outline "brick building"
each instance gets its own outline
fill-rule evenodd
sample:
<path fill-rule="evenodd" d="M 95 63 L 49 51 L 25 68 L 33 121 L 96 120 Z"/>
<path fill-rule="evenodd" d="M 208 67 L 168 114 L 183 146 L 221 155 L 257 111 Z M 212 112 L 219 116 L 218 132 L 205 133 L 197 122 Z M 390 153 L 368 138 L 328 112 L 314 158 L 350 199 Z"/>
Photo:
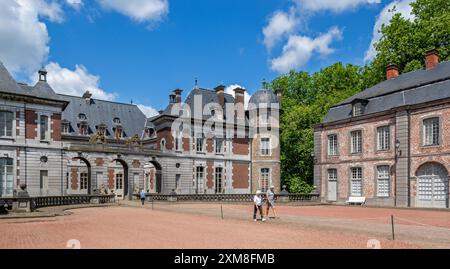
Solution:
<path fill-rule="evenodd" d="M 136 105 L 94 99 L 88 91 L 82 96 L 72 96 L 56 94 L 47 82 L 47 71 L 40 70 L 38 84 L 31 86 L 16 82 L 0 61 L 0 197 L 13 196 L 21 183 L 25 183 L 31 196 L 66 195 L 101 193 L 114 193 L 119 198 L 129 197 L 143 188 L 150 193 L 169 193 L 173 190 L 180 194 L 209 193 L 250 193 L 260 189 L 266 189 L 273 183 L 279 190 L 280 180 L 278 134 L 278 96 L 265 89 L 258 91 L 251 97 L 249 109 L 244 108 L 244 89 L 234 89 L 236 98 L 224 92 L 224 86 L 218 86 L 215 90 L 202 89 L 196 86 L 182 103 L 182 91 L 178 89 L 170 93 L 168 106 L 156 116 L 147 119 Z M 256 120 L 250 118 L 253 114 L 259 116 Z"/>
<path fill-rule="evenodd" d="M 388 66 L 386 72 L 387 80 L 363 91 L 332 107 L 324 119 L 323 123 L 314 126 L 314 154 L 315 158 L 314 173 L 314 180 L 316 187 L 324 201 L 343 203 L 351 196 L 366 197 L 366 204 L 405 207 L 428 207 L 449 208 L 450 140 L 450 61 L 439 63 L 438 51 L 432 50 L 425 57 L 426 67 L 422 70 L 414 71 L 400 75 L 398 69 L 395 65 Z"/>

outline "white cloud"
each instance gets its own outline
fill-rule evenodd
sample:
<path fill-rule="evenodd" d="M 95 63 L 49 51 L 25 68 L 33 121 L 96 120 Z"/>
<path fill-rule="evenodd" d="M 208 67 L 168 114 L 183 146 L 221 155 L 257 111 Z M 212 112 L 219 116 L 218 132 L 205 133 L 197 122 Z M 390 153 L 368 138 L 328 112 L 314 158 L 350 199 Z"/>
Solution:
<path fill-rule="evenodd" d="M 66 3 L 73 8 L 77 10 L 78 10 L 84 5 L 83 0 L 66 0 Z"/>
<path fill-rule="evenodd" d="M 62 67 L 57 63 L 51 62 L 45 67 L 48 72 L 47 80 L 51 87 L 58 93 L 76 96 L 82 96 L 87 90 L 91 92 L 94 98 L 105 100 L 115 100 L 117 95 L 114 93 L 109 93 L 100 88 L 100 77 L 95 75 L 90 74 L 88 70 L 82 65 L 76 65 L 75 70 L 71 70 Z M 32 77 L 36 80 L 37 74 Z"/>
<path fill-rule="evenodd" d="M 382 0 L 294 0 L 299 6 L 301 8 L 308 11 L 322 11 L 322 10 L 335 12 L 337 13 L 345 11 L 354 9 L 362 5 L 375 4 L 379 4 Z"/>
<path fill-rule="evenodd" d="M 11 72 L 16 73 L 29 73 L 33 72 L 40 67 L 47 57 L 49 52 L 48 41 L 49 43 L 49 37 L 46 25 L 39 18 L 44 17 L 53 22 L 63 22 L 63 14 L 61 8 L 58 3 L 39 0 L 2 0 L 0 3 L 0 59 Z"/>
<path fill-rule="evenodd" d="M 225 88 L 225 93 L 232 95 L 234 98 L 235 96 L 235 94 L 234 89 L 239 88 L 245 89 L 246 88 L 237 84 L 232 84 Z M 244 107 L 247 108 L 250 97 L 249 93 L 246 91 L 245 90 L 244 97 Z"/>
<path fill-rule="evenodd" d="M 334 48 L 329 47 L 334 40 L 338 40 L 342 38 L 342 30 L 336 27 L 332 27 L 328 32 L 313 39 L 307 36 L 291 35 L 287 43 L 283 48 L 282 55 L 277 58 L 271 60 L 271 66 L 272 70 L 282 73 L 287 72 L 291 70 L 305 65 L 315 52 L 319 54 L 319 55 L 324 56 L 334 52 Z"/>
<path fill-rule="evenodd" d="M 366 52 L 364 60 L 366 61 L 370 61 L 376 57 L 377 53 L 375 46 L 374 48 L 375 43 L 379 41 L 382 35 L 381 35 L 380 31 L 383 25 L 389 25 L 391 19 L 395 13 L 401 13 L 403 18 L 411 20 L 415 18 L 411 13 L 412 9 L 410 5 L 414 0 L 397 0 L 392 2 L 383 9 L 378 16 L 373 29 L 373 34 L 371 42 L 369 47 Z M 395 6 L 395 12 L 392 11 Z"/>
<path fill-rule="evenodd" d="M 139 22 L 152 21 L 157 21 L 163 18 L 169 11 L 169 4 L 168 0 L 125 0 L 96 0 L 106 9 L 110 9 L 130 17 L 134 20 Z"/>
<path fill-rule="evenodd" d="M 272 49 L 275 44 L 284 36 L 295 31 L 299 23 L 299 19 L 296 16 L 295 11 L 292 7 L 288 13 L 281 11 L 276 11 L 271 17 L 267 25 L 263 30 L 264 38 L 264 44 L 268 50 Z"/>
<path fill-rule="evenodd" d="M 157 110 L 151 107 L 140 104 L 137 104 L 137 106 L 146 116 L 147 117 L 152 117 L 159 114 Z"/>

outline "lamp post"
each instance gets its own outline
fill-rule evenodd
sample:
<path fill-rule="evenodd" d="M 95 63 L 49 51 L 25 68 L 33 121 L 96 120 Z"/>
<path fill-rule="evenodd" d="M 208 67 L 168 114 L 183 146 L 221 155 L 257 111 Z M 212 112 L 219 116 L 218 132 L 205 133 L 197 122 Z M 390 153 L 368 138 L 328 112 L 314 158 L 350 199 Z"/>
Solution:
<path fill-rule="evenodd" d="M 394 193 L 394 206 L 398 205 L 397 204 L 397 168 L 398 158 L 402 155 L 402 151 L 400 149 L 401 144 L 399 140 L 397 139 L 396 138 L 395 147 L 395 166 L 394 164 L 395 170 L 395 176 Z"/>

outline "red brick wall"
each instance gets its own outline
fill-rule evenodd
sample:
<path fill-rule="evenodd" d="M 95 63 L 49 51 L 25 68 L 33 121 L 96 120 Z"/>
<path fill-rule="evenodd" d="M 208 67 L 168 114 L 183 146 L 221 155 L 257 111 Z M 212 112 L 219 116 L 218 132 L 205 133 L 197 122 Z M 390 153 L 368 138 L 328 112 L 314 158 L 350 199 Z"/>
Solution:
<path fill-rule="evenodd" d="M 214 175 L 213 162 L 211 161 L 207 161 L 207 168 L 206 173 L 207 173 L 206 177 L 207 181 L 207 185 L 206 183 L 208 189 L 212 189 L 214 185 L 213 181 Z"/>
<path fill-rule="evenodd" d="M 51 136 L 54 141 L 61 141 L 61 114 L 57 113 L 59 114 L 53 114 L 51 117 L 51 121 L 53 122 L 51 126 L 51 130 L 52 130 Z"/>
<path fill-rule="evenodd" d="M 25 112 L 25 119 L 26 127 L 25 125 L 26 130 L 25 131 L 27 140 L 28 139 L 35 139 L 37 136 L 37 115 L 35 111 L 27 110 Z"/>
<path fill-rule="evenodd" d="M 114 169 L 108 169 L 108 188 L 110 189 L 114 189 L 115 185 L 114 187 Z"/>
<path fill-rule="evenodd" d="M 133 168 L 139 168 L 140 166 L 140 161 L 138 160 L 133 160 L 132 165 Z"/>
<path fill-rule="evenodd" d="M 233 177 L 232 175 L 233 181 L 233 185 L 232 183 L 233 188 L 248 188 L 249 186 L 249 170 L 248 172 L 249 164 L 233 163 L 233 167 L 232 169 Z"/>
<path fill-rule="evenodd" d="M 234 138 L 232 142 L 233 142 L 233 154 L 244 155 L 248 155 L 249 153 L 249 142 L 248 138 Z"/>
<path fill-rule="evenodd" d="M 77 190 L 78 188 L 78 168 L 74 167 L 72 167 L 71 170 L 71 186 L 72 190 Z"/>
<path fill-rule="evenodd" d="M 207 146 L 206 144 L 207 148 L 206 147 L 207 151 L 208 152 L 212 153 L 214 150 L 214 142 L 212 138 L 208 138 L 207 141 Z"/>
<path fill-rule="evenodd" d="M 183 136 L 182 140 L 183 146 L 182 146 L 184 151 L 190 151 L 190 139 L 188 138 L 184 138 Z"/>
<path fill-rule="evenodd" d="M 161 150 L 161 143 L 160 143 L 163 138 L 165 138 L 166 144 L 166 149 L 170 150 L 173 149 L 173 137 L 170 129 L 166 129 L 158 131 L 157 135 L 158 139 L 158 149 Z"/>
<path fill-rule="evenodd" d="M 104 160 L 101 158 L 96 158 L 95 162 L 96 164 L 96 166 L 102 167 L 104 163 Z"/>

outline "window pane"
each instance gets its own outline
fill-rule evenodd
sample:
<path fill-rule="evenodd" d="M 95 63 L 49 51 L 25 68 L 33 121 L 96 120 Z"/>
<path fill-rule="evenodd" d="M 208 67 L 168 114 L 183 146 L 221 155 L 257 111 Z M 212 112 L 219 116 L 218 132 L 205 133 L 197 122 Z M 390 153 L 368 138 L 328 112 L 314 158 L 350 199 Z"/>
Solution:
<path fill-rule="evenodd" d="M 390 187 L 389 189 L 390 182 L 389 184 L 390 179 L 389 166 L 379 166 L 377 169 L 378 174 L 377 177 L 377 192 L 379 197 L 388 197 L 389 195 Z"/>
<path fill-rule="evenodd" d="M 355 168 L 351 168 L 351 196 L 361 196 L 362 194 L 362 169 L 359 167 Z"/>
<path fill-rule="evenodd" d="M 423 121 L 423 144 L 426 145 L 439 145 L 440 130 L 439 122 L 439 118 L 430 118 L 432 119 L 427 119 Z"/>
<path fill-rule="evenodd" d="M 384 126 L 386 127 L 380 127 L 377 132 L 378 134 L 378 150 L 388 150 L 390 147 L 390 131 L 389 126 Z"/>
<path fill-rule="evenodd" d="M 362 151 L 362 132 L 360 131 L 352 131 L 351 134 L 351 153 L 361 153 Z"/>
<path fill-rule="evenodd" d="M 338 148 L 337 139 L 337 135 L 330 135 L 328 138 L 328 155 L 337 155 L 337 146 Z"/>

